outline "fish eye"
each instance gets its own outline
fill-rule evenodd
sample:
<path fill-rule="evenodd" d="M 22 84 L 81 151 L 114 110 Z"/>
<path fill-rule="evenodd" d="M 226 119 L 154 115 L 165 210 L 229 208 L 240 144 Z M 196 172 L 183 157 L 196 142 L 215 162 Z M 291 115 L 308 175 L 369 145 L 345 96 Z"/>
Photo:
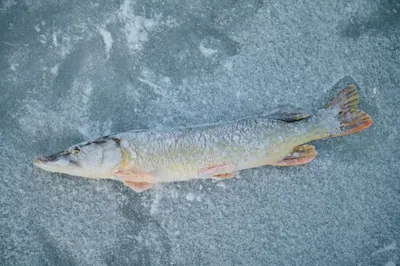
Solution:
<path fill-rule="evenodd" d="M 75 147 L 75 148 L 71 150 L 71 154 L 78 155 L 80 154 L 80 149 L 77 147 Z"/>

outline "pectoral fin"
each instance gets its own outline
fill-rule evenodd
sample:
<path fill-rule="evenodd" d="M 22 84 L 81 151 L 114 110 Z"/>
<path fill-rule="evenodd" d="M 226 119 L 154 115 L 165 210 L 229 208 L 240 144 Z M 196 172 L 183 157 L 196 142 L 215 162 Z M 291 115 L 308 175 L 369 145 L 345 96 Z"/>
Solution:
<path fill-rule="evenodd" d="M 317 153 L 314 146 L 307 144 L 303 144 L 305 145 L 300 145 L 295 147 L 291 153 L 283 159 L 272 165 L 279 166 L 292 166 L 304 164 L 308 163 L 314 159 L 316 157 Z"/>
<path fill-rule="evenodd" d="M 153 181 L 153 177 L 149 174 L 144 173 L 140 173 L 133 170 L 120 170 L 115 173 L 115 175 L 118 179 L 122 181 L 136 182 L 143 183 L 141 182 L 150 183 L 154 183 Z"/>

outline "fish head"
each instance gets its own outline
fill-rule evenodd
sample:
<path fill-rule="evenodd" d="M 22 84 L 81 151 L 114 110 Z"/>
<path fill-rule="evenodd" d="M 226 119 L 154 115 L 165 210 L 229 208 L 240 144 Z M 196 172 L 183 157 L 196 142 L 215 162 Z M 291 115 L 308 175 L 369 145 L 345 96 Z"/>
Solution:
<path fill-rule="evenodd" d="M 65 150 L 49 156 L 39 157 L 34 160 L 34 165 L 47 171 L 67 174 L 77 176 L 95 178 L 112 178 L 113 174 L 120 164 L 123 163 L 123 151 L 121 148 L 119 139 L 111 138 L 103 138 L 91 142 L 87 142 L 75 145 Z"/>

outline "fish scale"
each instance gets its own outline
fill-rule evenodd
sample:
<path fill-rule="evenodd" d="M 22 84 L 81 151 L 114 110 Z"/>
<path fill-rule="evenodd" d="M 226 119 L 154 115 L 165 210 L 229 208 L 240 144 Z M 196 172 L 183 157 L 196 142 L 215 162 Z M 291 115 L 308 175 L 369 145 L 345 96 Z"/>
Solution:
<path fill-rule="evenodd" d="M 152 131 L 136 133 L 123 133 L 113 136 L 120 139 L 124 143 L 131 143 L 135 147 L 134 154 L 140 154 L 141 160 L 133 159 L 130 163 L 156 177 L 157 182 L 169 182 L 175 180 L 187 180 L 198 176 L 201 169 L 205 167 L 230 163 L 236 165 L 236 170 L 240 170 L 276 162 L 284 158 L 296 146 L 320 136 L 308 134 L 315 128 L 309 121 L 300 121 L 295 124 L 272 120 L 264 118 L 253 118 L 230 122 L 200 127 L 165 130 L 156 132 Z M 131 154 L 131 147 L 121 147 Z M 294 126 L 298 130 L 293 130 Z"/>

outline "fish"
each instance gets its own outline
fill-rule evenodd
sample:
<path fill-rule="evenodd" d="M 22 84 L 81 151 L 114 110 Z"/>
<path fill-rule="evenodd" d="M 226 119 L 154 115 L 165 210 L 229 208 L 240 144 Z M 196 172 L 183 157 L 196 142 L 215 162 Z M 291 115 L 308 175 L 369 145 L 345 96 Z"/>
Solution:
<path fill-rule="evenodd" d="M 295 166 L 310 163 L 317 155 L 316 148 L 309 142 L 353 134 L 370 127 L 373 123 L 372 118 L 366 113 L 358 109 L 359 98 L 356 86 L 351 84 L 337 94 L 322 108 L 314 114 L 310 115 L 299 109 L 288 107 L 243 118 L 238 120 L 209 124 L 152 130 L 138 130 L 113 134 L 74 145 L 65 150 L 49 156 L 37 157 L 34 161 L 34 165 L 47 171 L 89 178 L 118 180 L 137 192 L 148 190 L 157 184 L 198 179 L 213 179 L 222 180 L 232 178 L 241 170 L 265 166 Z"/>

